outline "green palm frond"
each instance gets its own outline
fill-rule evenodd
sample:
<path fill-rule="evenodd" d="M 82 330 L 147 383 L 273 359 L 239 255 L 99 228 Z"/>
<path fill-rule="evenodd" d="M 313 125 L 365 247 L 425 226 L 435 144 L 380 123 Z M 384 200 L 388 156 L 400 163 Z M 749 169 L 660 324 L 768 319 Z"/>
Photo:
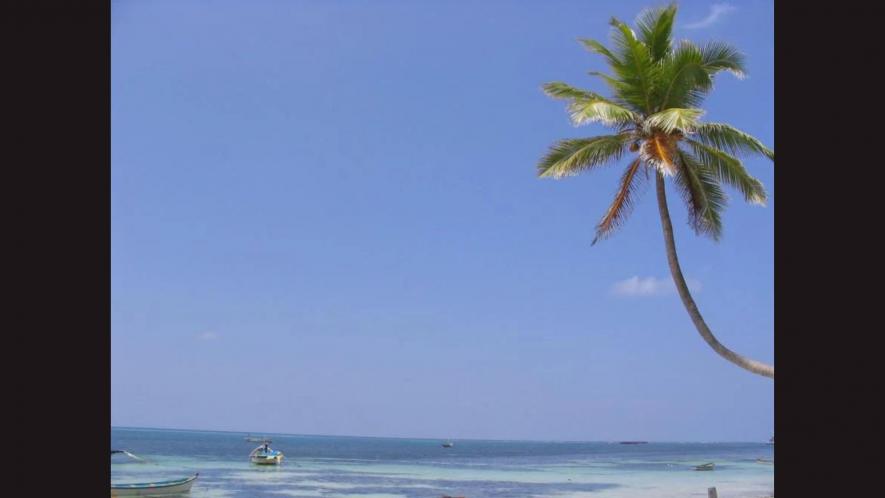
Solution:
<path fill-rule="evenodd" d="M 656 97 L 662 108 L 675 107 L 698 107 L 705 96 L 713 88 L 713 76 L 722 71 L 728 71 L 741 78 L 745 73 L 743 56 L 734 48 L 727 44 L 719 42 L 710 42 L 700 47 L 689 41 L 683 40 L 661 62 L 661 78 L 662 84 L 659 88 L 660 92 Z"/>
<path fill-rule="evenodd" d="M 588 71 L 587 75 L 600 77 L 604 82 L 612 88 L 616 90 L 622 85 L 622 82 L 615 78 L 607 74 L 601 72 L 595 71 Z"/>
<path fill-rule="evenodd" d="M 705 112 L 700 109 L 670 108 L 647 117 L 644 122 L 647 131 L 657 129 L 667 133 L 671 133 L 678 131 L 685 133 L 691 133 L 696 129 L 699 124 L 699 119 Z"/>
<path fill-rule="evenodd" d="M 761 141 L 750 135 L 729 125 L 722 123 L 705 123 L 695 128 L 696 139 L 703 144 L 723 150 L 732 155 L 738 156 L 752 154 L 760 154 L 774 161 L 774 151 L 766 147 Z"/>
<path fill-rule="evenodd" d="M 624 125 L 638 121 L 638 117 L 631 111 L 593 92 L 576 88 L 562 82 L 554 82 L 543 85 L 546 94 L 555 98 L 571 100 L 568 108 L 573 124 L 578 125 L 594 122 L 600 122 L 607 125 Z"/>
<path fill-rule="evenodd" d="M 559 81 L 544 84 L 542 88 L 547 95 L 553 98 L 573 100 L 575 99 L 594 100 L 607 100 L 606 98 L 594 92 L 581 89 Z"/>
<path fill-rule="evenodd" d="M 675 3 L 668 6 L 654 9 L 649 9 L 640 14 L 636 22 L 639 32 L 639 38 L 648 48 L 650 54 L 653 61 L 658 61 L 664 58 L 671 49 L 671 40 L 672 30 L 677 8 Z"/>
<path fill-rule="evenodd" d="M 701 48 L 703 65 L 711 75 L 723 71 L 731 72 L 735 76 L 742 79 L 746 74 L 744 57 L 735 47 L 723 42 L 712 41 L 707 43 Z"/>
<path fill-rule="evenodd" d="M 713 81 L 710 73 L 705 66 L 702 50 L 694 44 L 688 41 L 681 41 L 661 63 L 661 77 L 662 83 L 659 89 L 658 100 L 662 108 L 677 107 L 698 107 L 706 94 L 712 87 Z"/>
<path fill-rule="evenodd" d="M 632 111 L 606 100 L 587 101 L 583 100 L 575 100 L 567 107 L 572 121 L 575 125 L 580 125 L 595 122 L 600 122 L 606 125 L 613 125 L 622 126 L 637 122 L 638 118 Z"/>
<path fill-rule="evenodd" d="M 610 66 L 617 67 L 623 66 L 624 62 L 620 59 L 603 44 L 595 40 L 589 39 L 579 39 L 579 41 L 587 50 L 605 57 L 607 62 Z"/>
<path fill-rule="evenodd" d="M 616 18 L 611 18 L 610 25 L 614 28 L 612 38 L 618 58 L 623 64 L 616 66 L 611 66 L 614 72 L 625 84 L 620 97 L 642 109 L 646 113 L 651 113 L 653 108 L 651 98 L 653 92 L 656 68 L 646 45 L 636 38 L 635 34 L 631 28 Z"/>
<path fill-rule="evenodd" d="M 609 236 L 613 231 L 624 223 L 632 210 L 637 191 L 642 181 L 648 176 L 641 173 L 642 163 L 641 159 L 637 158 L 631 163 L 622 176 L 619 185 L 615 198 L 596 228 L 596 235 L 591 245 L 595 245 L 596 242 Z"/>
<path fill-rule="evenodd" d="M 610 50 L 601 42 L 590 39 L 579 39 L 580 43 L 588 50 L 604 57 L 609 67 L 616 76 L 614 77 L 600 73 L 595 73 L 604 79 L 614 92 L 616 96 L 611 100 L 640 112 L 645 108 L 647 99 L 641 88 L 636 88 L 636 79 L 632 77 L 633 71 L 622 58 Z"/>
<path fill-rule="evenodd" d="M 742 193 L 746 201 L 754 204 L 765 205 L 767 198 L 767 194 L 761 182 L 750 175 L 740 160 L 721 150 L 691 139 L 685 140 L 691 147 L 700 164 L 709 169 L 719 181 L 723 182 L 735 188 Z"/>
<path fill-rule="evenodd" d="M 630 85 L 608 74 L 596 71 L 589 71 L 587 75 L 599 77 L 612 90 L 613 95 L 609 100 L 631 110 L 636 114 L 640 114 L 644 113 L 644 101 L 640 93 Z M 621 96 L 634 94 L 639 100 L 633 99 L 633 101 L 627 100 Z"/>
<path fill-rule="evenodd" d="M 687 207 L 689 218 L 689 224 L 697 234 L 710 236 L 713 240 L 718 240 L 721 235 L 722 229 L 721 213 L 726 206 L 727 198 L 714 175 L 689 153 L 680 149 L 677 154 L 679 159 L 680 166 L 674 181 Z"/>
<path fill-rule="evenodd" d="M 629 138 L 629 135 L 607 135 L 590 138 L 570 139 L 562 140 L 553 145 L 537 167 L 539 177 L 560 178 L 577 174 L 591 167 L 618 160 L 621 156 L 626 143 Z"/>

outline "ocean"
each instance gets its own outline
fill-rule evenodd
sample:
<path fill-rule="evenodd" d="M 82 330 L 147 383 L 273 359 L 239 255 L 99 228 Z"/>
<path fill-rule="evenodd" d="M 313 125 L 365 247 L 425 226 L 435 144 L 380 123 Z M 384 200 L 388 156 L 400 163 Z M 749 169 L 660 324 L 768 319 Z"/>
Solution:
<path fill-rule="evenodd" d="M 281 466 L 256 466 L 249 463 L 248 454 L 259 444 L 245 441 L 246 433 L 127 428 L 111 428 L 112 449 L 126 450 L 146 460 L 142 462 L 117 454 L 111 458 L 111 479 L 113 483 L 140 482 L 184 477 L 198 471 L 200 476 L 191 490 L 190 498 L 274 498 L 295 497 L 339 498 L 439 498 L 444 495 L 471 498 L 541 497 L 560 498 L 670 498 L 707 497 L 707 488 L 715 486 L 721 498 L 760 498 L 774 495 L 774 471 L 772 463 L 756 463 L 758 458 L 773 460 L 773 446 L 763 443 L 697 443 L 683 442 L 622 445 L 615 442 L 559 442 L 454 440 L 453 448 L 442 448 L 443 440 L 267 434 L 251 434 L 271 438 L 273 447 L 286 455 Z M 715 471 L 694 471 L 693 466 L 714 461 Z"/>

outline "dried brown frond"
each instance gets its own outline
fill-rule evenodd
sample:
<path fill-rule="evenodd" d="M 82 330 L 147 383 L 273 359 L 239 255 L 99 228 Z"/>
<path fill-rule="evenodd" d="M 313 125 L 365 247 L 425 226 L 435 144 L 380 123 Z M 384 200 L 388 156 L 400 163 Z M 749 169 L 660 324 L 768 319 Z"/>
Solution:
<path fill-rule="evenodd" d="M 630 214 L 633 206 L 633 199 L 640 182 L 643 178 L 643 175 L 636 175 L 642 167 L 642 162 L 641 158 L 637 158 L 630 165 L 622 176 L 619 188 L 614 200 L 597 226 L 597 235 L 593 241 L 593 245 L 599 240 L 608 236 L 611 232 L 622 224 Z"/>

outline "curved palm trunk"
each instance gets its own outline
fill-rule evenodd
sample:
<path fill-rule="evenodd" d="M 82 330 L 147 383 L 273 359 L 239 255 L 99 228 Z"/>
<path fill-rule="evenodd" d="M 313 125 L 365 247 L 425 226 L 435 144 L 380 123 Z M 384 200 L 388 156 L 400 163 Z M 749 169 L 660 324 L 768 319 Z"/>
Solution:
<path fill-rule="evenodd" d="M 690 293 L 682 273 L 677 256 L 672 225 L 668 210 L 665 191 L 664 179 L 661 173 L 656 172 L 656 187 L 658 204 L 669 266 L 672 276 L 680 297 L 695 326 L 702 337 L 712 349 L 722 357 L 740 367 L 757 374 L 774 379 L 774 367 L 742 356 L 732 351 L 720 343 L 709 329 L 699 311 Z"/>

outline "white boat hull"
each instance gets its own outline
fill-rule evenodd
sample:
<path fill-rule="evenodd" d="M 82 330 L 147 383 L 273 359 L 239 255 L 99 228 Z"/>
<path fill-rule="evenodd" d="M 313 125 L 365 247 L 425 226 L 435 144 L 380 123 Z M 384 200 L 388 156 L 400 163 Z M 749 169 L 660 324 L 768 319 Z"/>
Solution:
<path fill-rule="evenodd" d="M 267 458 L 254 456 L 250 458 L 250 459 L 253 464 L 264 465 L 277 465 L 281 463 L 284 455 L 278 455 L 276 456 Z"/>
<path fill-rule="evenodd" d="M 111 498 L 124 497 L 160 497 L 185 494 L 189 492 L 197 476 L 194 476 L 185 480 L 150 483 L 111 485 Z"/>

